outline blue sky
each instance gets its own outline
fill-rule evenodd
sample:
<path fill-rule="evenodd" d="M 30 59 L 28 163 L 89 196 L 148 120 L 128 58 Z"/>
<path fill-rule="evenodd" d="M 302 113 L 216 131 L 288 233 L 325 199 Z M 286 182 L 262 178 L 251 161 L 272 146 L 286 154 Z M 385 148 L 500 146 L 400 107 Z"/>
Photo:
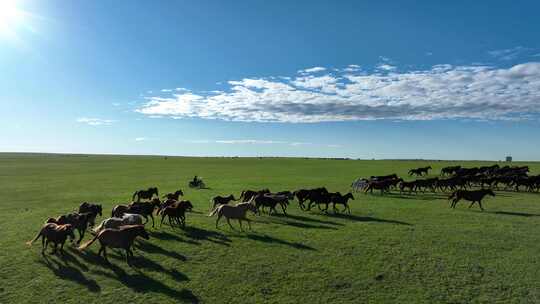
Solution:
<path fill-rule="evenodd" d="M 540 160 L 540 20 L 537 16 L 539 1 L 417 1 L 406 4 L 400 1 L 30 1 L 1 0 L 4 13 L 0 12 L 0 110 L 4 114 L 0 124 L 0 151 L 191 155 L 352 157 L 360 158 L 502 159 L 508 154 L 519 160 Z"/>

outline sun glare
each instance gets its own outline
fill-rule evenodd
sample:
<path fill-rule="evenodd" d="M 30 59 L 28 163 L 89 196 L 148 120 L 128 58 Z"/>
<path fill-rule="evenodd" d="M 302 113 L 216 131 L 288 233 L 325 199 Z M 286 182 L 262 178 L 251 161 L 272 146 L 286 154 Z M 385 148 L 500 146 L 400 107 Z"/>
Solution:
<path fill-rule="evenodd" d="M 17 6 L 17 1 L 13 0 L 0 0 L 0 34 L 7 35 L 14 35 L 17 28 L 23 22 L 24 14 Z"/>

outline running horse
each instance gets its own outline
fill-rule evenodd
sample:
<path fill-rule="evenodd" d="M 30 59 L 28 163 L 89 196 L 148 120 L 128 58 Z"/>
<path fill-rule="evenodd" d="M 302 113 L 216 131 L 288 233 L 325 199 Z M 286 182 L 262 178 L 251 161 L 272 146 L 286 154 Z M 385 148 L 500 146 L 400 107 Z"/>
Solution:
<path fill-rule="evenodd" d="M 462 199 L 472 202 L 469 208 L 473 206 L 475 202 L 478 202 L 480 208 L 483 212 L 485 210 L 482 206 L 481 201 L 486 195 L 495 196 L 495 193 L 490 189 L 482 189 L 478 190 L 458 190 L 452 193 L 448 200 L 452 199 L 451 208 L 455 209 L 456 204 Z"/>
<path fill-rule="evenodd" d="M 145 199 L 149 200 L 153 198 L 154 195 L 159 196 L 157 187 L 151 187 L 146 190 L 141 190 L 135 191 L 132 197 L 132 201 L 135 201 L 135 198 L 137 198 L 137 202 L 140 202 L 141 199 Z"/>

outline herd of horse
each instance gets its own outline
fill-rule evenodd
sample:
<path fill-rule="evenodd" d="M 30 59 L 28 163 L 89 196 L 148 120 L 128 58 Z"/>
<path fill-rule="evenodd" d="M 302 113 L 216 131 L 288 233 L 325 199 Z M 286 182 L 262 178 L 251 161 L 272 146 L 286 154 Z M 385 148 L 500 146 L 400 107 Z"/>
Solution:
<path fill-rule="evenodd" d="M 372 176 L 369 178 L 361 178 L 352 183 L 352 188 L 356 191 L 373 192 L 373 190 L 379 190 L 381 194 L 387 193 L 394 188 L 399 188 L 400 194 L 405 193 L 409 194 L 429 191 L 433 192 L 440 191 L 444 192 L 449 191 L 466 190 L 476 187 L 500 190 L 502 186 L 504 190 L 512 189 L 516 191 L 524 190 L 531 192 L 540 191 L 540 175 L 528 175 L 530 169 L 526 166 L 516 167 L 505 166 L 501 167 L 497 165 L 469 168 L 463 168 L 460 166 L 450 166 L 441 169 L 441 173 L 439 177 L 426 178 L 406 181 L 395 174 L 383 176 Z M 431 167 L 422 167 L 424 168 L 410 169 L 409 175 L 424 176 Z"/>
<path fill-rule="evenodd" d="M 65 243 L 68 238 L 74 243 L 76 238 L 74 231 L 78 231 L 78 250 L 84 250 L 97 241 L 101 244 L 97 255 L 101 255 L 108 264 L 107 248 L 117 248 L 125 250 L 127 264 L 131 263 L 133 241 L 138 237 L 149 239 L 149 235 L 145 229 L 145 224 L 152 220 L 152 228 L 155 228 L 154 214 L 161 217 L 160 228 L 167 217 L 170 227 L 186 227 L 186 214 L 194 209 L 191 201 L 182 199 L 184 195 L 182 189 L 165 195 L 160 200 L 158 188 L 154 187 L 137 191 L 133 194 L 131 203 L 113 206 L 111 217 L 103 220 L 99 225 L 95 225 L 96 216 L 103 216 L 102 204 L 82 202 L 76 212 L 48 219 L 34 239 L 28 242 L 29 245 L 41 238 L 42 244 L 42 254 L 44 254 L 49 244 L 53 245 L 53 255 L 59 249 L 61 254 Z M 461 200 L 471 201 L 470 209 L 476 202 L 483 211 L 481 200 L 487 195 L 496 196 L 492 189 L 498 189 L 501 184 L 507 189 L 511 188 L 517 191 L 523 188 L 527 191 L 540 191 L 540 175 L 530 176 L 528 167 L 493 166 L 466 168 L 459 166 L 444 167 L 439 177 L 428 178 L 406 181 L 394 174 L 358 179 L 351 185 L 353 190 L 368 193 L 378 189 L 382 195 L 394 189 L 411 194 L 428 191 L 453 191 L 449 197 L 451 209 Z M 248 211 L 260 216 L 263 213 L 276 214 L 278 205 L 284 216 L 291 201 L 296 200 L 301 210 L 310 211 L 314 205 L 327 214 L 330 204 L 334 212 L 351 212 L 348 201 L 355 199 L 352 193 L 330 192 L 324 187 L 291 191 L 272 192 L 268 189 L 242 191 L 237 200 L 233 194 L 226 196 L 216 196 L 210 202 L 210 216 L 217 216 L 215 224 L 217 229 L 221 218 L 225 218 L 232 230 L 230 219 L 237 220 L 242 231 L 242 222 L 246 222 L 251 230 L 251 220 L 246 216 Z M 428 174 L 431 166 L 409 170 L 409 175 L 423 176 Z M 92 239 L 80 245 L 89 226 L 94 235 Z M 342 205 L 343 209 L 339 210 L 336 205 Z"/>

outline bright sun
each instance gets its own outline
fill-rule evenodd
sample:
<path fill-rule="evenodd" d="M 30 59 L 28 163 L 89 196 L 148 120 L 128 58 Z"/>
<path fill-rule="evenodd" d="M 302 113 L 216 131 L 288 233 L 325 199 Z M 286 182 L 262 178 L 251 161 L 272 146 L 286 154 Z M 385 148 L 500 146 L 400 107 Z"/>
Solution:
<path fill-rule="evenodd" d="M 0 0 L 0 34 L 4 34 L 13 35 L 18 26 L 22 23 L 24 16 L 24 12 L 17 8 L 17 2 L 14 0 Z"/>

